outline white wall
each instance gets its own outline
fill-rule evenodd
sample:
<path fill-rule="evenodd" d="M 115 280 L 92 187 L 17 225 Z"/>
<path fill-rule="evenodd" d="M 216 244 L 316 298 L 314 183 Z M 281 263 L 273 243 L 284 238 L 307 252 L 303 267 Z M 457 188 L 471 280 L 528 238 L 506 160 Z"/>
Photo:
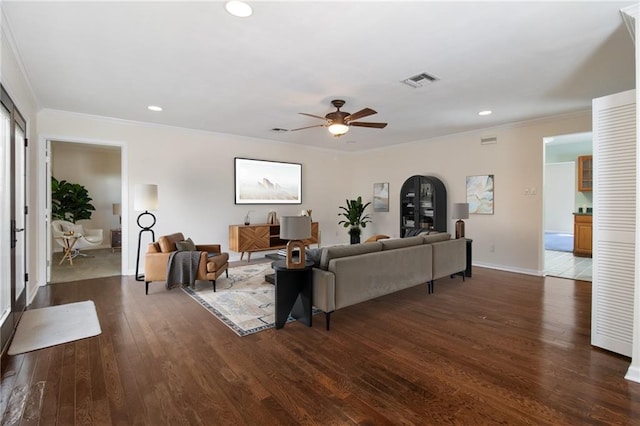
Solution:
<path fill-rule="evenodd" d="M 110 247 L 110 230 L 119 227 L 119 217 L 113 215 L 112 204 L 121 202 L 121 156 L 119 147 L 108 147 L 97 145 L 52 141 L 51 146 L 51 165 L 52 175 L 60 181 L 65 180 L 83 185 L 87 190 L 92 199 L 91 203 L 95 208 L 90 219 L 79 222 L 87 229 L 102 229 L 104 237 L 102 245 L 91 247 L 96 248 Z"/>
<path fill-rule="evenodd" d="M 542 274 L 543 230 L 542 176 L 544 160 L 543 155 L 543 137 L 550 135 L 576 133 L 591 130 L 591 116 L 589 110 L 581 113 L 554 118 L 446 136 L 358 154 L 353 164 L 355 181 L 353 192 L 371 200 L 373 182 L 390 182 L 390 211 L 386 213 L 373 213 L 374 222 L 372 227 L 367 229 L 367 234 L 380 233 L 397 236 L 399 232 L 399 191 L 405 179 L 414 174 L 433 175 L 442 179 L 447 189 L 449 209 L 455 202 L 466 202 L 466 176 L 488 174 L 495 174 L 495 215 L 471 215 L 466 222 L 466 237 L 473 239 L 473 263 L 478 265 L 533 274 Z M 498 142 L 493 145 L 480 145 L 480 139 L 484 136 L 497 136 Z M 535 190 L 536 195 L 525 195 L 526 188 Z M 450 220 L 448 230 L 452 232 L 454 220 Z"/>
<path fill-rule="evenodd" d="M 575 211 L 574 201 L 571 196 L 576 191 L 576 167 L 575 162 L 566 162 L 564 163 L 557 163 L 545 164 L 544 201 L 544 231 L 551 232 L 574 234 L 574 218 L 573 214 Z"/>
<path fill-rule="evenodd" d="M 35 98 L 14 54 L 6 25 L 0 25 L 0 81 L 27 122 L 26 136 L 33 142 L 37 136 L 37 120 L 36 115 L 38 107 Z M 27 218 L 26 230 L 27 246 L 27 268 L 30 278 L 27 288 L 27 304 L 31 301 L 37 289 L 38 263 L 37 259 L 39 255 L 37 240 L 40 231 L 36 213 L 39 206 L 37 202 L 37 195 L 32 186 L 32 177 L 38 166 L 38 157 L 35 143 L 31 143 L 27 150 L 27 202 L 30 208 L 30 213 Z"/>
<path fill-rule="evenodd" d="M 123 188 L 123 240 L 127 239 L 128 248 L 127 269 L 131 275 L 135 269 L 138 229 L 136 219 L 139 212 L 133 212 L 133 186 L 138 183 L 153 183 L 158 185 L 159 209 L 156 213 L 157 223 L 154 229 L 157 236 L 180 231 L 197 242 L 208 243 L 220 243 L 228 252 L 228 225 L 242 223 L 247 212 L 251 210 L 252 223 L 265 223 L 269 211 L 275 210 L 278 215 L 297 214 L 303 209 L 313 209 L 313 220 L 320 222 L 322 245 L 348 243 L 348 234 L 337 225 L 338 206 L 349 196 L 351 183 L 348 164 L 344 154 L 296 145 L 216 133 L 212 133 L 162 126 L 156 126 L 59 111 L 43 110 L 38 114 L 39 139 L 109 141 L 123 143 L 126 148 L 123 152 L 125 164 L 123 169 L 128 176 L 128 188 Z M 289 206 L 234 206 L 234 160 L 235 156 L 302 163 L 303 169 L 302 204 Z M 239 259 L 239 254 L 230 252 L 232 259 Z"/>

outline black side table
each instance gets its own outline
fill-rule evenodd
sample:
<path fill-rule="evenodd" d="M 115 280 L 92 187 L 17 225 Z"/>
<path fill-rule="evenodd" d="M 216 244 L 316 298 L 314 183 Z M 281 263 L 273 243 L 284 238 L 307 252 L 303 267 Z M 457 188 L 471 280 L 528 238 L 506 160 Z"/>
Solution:
<path fill-rule="evenodd" d="M 466 239 L 466 264 L 465 277 L 472 277 L 472 239 Z"/>
<path fill-rule="evenodd" d="M 285 261 L 276 261 L 271 265 L 275 271 L 275 324 L 276 330 L 284 327 L 289 315 L 311 328 L 312 325 L 312 275 L 313 261 L 305 261 L 305 268 L 293 269 L 287 269 Z"/>

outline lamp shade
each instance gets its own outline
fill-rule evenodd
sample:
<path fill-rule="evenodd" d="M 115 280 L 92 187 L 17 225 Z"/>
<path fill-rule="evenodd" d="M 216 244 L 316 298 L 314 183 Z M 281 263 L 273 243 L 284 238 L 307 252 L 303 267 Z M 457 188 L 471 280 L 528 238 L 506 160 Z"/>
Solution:
<path fill-rule="evenodd" d="M 467 203 L 454 203 L 453 208 L 453 213 L 452 218 L 455 219 L 468 219 L 469 217 L 469 204 Z"/>
<path fill-rule="evenodd" d="M 139 211 L 158 210 L 158 189 L 157 185 L 153 184 L 136 184 L 134 190 L 134 210 Z"/>
<path fill-rule="evenodd" d="M 311 237 L 311 217 L 307 216 L 282 216 L 280 219 L 280 238 L 286 240 L 303 240 Z"/>
<path fill-rule="evenodd" d="M 119 203 L 113 203 L 112 206 L 113 215 L 121 215 L 121 204 Z"/>

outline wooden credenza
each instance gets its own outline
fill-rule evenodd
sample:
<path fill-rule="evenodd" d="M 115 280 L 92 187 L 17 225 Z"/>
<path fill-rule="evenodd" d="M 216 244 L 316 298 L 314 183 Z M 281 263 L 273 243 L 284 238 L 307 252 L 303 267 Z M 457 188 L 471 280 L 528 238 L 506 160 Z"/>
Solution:
<path fill-rule="evenodd" d="M 251 252 L 274 250 L 285 248 L 288 241 L 280 239 L 280 224 L 256 224 L 254 225 L 229 225 L 229 249 L 236 252 L 241 252 L 241 261 L 245 253 L 249 254 L 246 261 L 250 261 Z M 311 238 L 304 240 L 305 245 L 319 244 L 319 226 L 318 222 L 312 222 L 312 234 Z"/>
<path fill-rule="evenodd" d="M 574 214 L 574 248 L 573 253 L 575 256 L 592 257 L 592 214 Z"/>

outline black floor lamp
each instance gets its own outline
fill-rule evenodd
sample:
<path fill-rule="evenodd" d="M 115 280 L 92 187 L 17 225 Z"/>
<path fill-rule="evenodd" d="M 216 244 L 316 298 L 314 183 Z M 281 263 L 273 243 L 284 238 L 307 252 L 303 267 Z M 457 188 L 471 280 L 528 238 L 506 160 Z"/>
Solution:
<path fill-rule="evenodd" d="M 139 273 L 141 241 L 143 233 L 150 231 L 152 242 L 155 242 L 155 235 L 153 229 L 152 229 L 156 222 L 156 218 L 149 210 L 155 211 L 158 207 L 158 198 L 157 185 L 153 184 L 136 184 L 134 195 L 134 211 L 144 211 L 137 217 L 137 223 L 140 228 L 138 240 L 135 277 L 136 281 L 144 281 L 144 274 Z M 150 224 L 142 225 L 141 220 L 144 222 L 150 222 Z"/>

